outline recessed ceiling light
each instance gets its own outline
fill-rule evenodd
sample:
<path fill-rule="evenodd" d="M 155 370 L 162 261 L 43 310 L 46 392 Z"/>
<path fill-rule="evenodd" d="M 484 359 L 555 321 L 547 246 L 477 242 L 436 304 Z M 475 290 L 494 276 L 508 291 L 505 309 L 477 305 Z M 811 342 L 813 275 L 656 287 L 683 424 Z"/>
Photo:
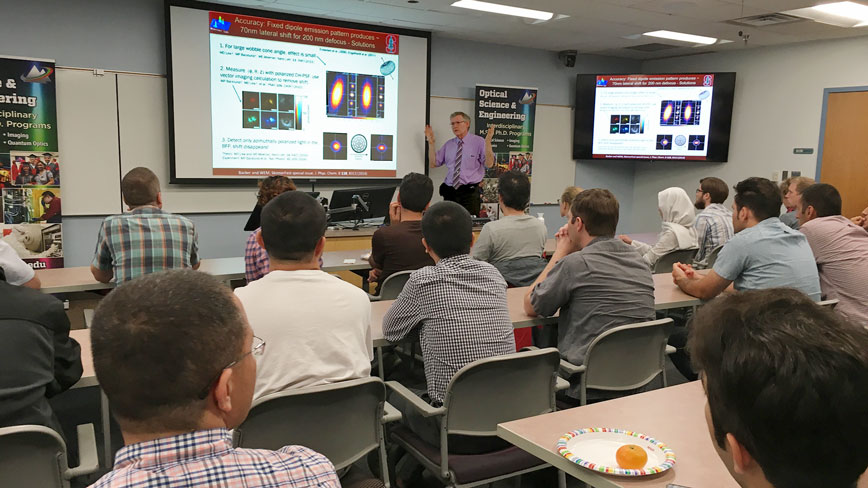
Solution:
<path fill-rule="evenodd" d="M 667 39 L 696 44 L 709 45 L 717 42 L 717 38 L 708 37 L 670 31 L 663 30 L 647 32 L 642 35 Z"/>
<path fill-rule="evenodd" d="M 555 13 L 549 12 L 510 6 L 493 3 L 474 0 L 460 0 L 453 2 L 451 6 L 507 15 L 536 19 L 537 20 L 550 20 Z"/>
<path fill-rule="evenodd" d="M 784 12 L 788 14 L 810 19 L 818 22 L 845 27 L 859 27 L 868 26 L 868 5 L 848 1 L 823 4 L 812 7 L 792 10 Z"/>

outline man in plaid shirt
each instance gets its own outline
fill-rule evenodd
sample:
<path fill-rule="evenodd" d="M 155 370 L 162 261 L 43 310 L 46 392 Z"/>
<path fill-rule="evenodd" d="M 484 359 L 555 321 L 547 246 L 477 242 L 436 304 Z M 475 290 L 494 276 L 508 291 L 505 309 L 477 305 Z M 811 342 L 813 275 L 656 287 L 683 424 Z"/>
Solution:
<path fill-rule="evenodd" d="M 454 202 L 444 201 L 431 206 L 422 218 L 423 245 L 436 264 L 422 268 L 412 273 L 404 288 L 383 319 L 384 338 L 392 342 L 399 342 L 418 329 L 427 383 L 427 393 L 419 392 L 424 399 L 437 406 L 443 402 L 447 385 L 456 372 L 465 365 L 479 359 L 512 353 L 515 349 L 513 330 L 506 299 L 507 284 L 496 268 L 488 263 L 472 259 L 469 254 L 473 238 L 471 216 L 462 206 Z M 440 443 L 439 426 L 434 418 L 425 418 L 394 394 L 389 401 L 404 414 L 404 423 L 425 440 L 436 445 Z"/>
<path fill-rule="evenodd" d="M 98 235 L 95 256 L 91 265 L 91 271 L 97 281 L 107 283 L 114 277 L 119 284 L 142 275 L 168 269 L 183 268 L 199 268 L 197 237 L 193 223 L 188 218 L 163 211 L 159 180 L 153 172 L 142 166 L 129 171 L 122 180 L 121 187 L 123 199 L 130 211 L 126 213 L 107 217 L 103 222 Z"/>
<path fill-rule="evenodd" d="M 148 275 L 120 286 L 105 298 L 95 313 L 91 335 L 95 370 L 100 384 L 112 405 L 112 412 L 122 430 L 125 446 L 116 454 L 114 470 L 101 478 L 93 488 L 214 486 L 255 488 L 276 487 L 341 487 L 333 466 L 324 456 L 300 446 L 286 446 L 277 451 L 233 448 L 231 429 L 237 427 L 246 417 L 251 406 L 256 373 L 254 356 L 262 353 L 266 344 L 254 336 L 241 306 L 230 290 L 212 276 L 187 270 L 172 270 Z"/>

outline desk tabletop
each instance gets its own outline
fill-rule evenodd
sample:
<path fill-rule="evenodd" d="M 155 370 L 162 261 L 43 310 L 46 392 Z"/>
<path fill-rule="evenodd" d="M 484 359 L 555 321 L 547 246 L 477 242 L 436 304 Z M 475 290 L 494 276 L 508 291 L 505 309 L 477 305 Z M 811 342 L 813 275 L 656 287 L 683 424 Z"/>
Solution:
<path fill-rule="evenodd" d="M 685 384 L 609 401 L 505 423 L 498 425 L 498 435 L 542 460 L 595 487 L 612 488 L 628 487 L 665 488 L 669 483 L 699 488 L 739 488 L 716 453 L 707 429 L 704 412 L 705 398 L 700 381 Z M 624 429 L 642 433 L 658 439 L 673 449 L 677 457 L 675 466 L 661 475 L 631 478 L 607 476 L 583 468 L 567 460 L 556 452 L 555 447 L 558 440 L 564 433 L 587 427 L 606 427 Z"/>

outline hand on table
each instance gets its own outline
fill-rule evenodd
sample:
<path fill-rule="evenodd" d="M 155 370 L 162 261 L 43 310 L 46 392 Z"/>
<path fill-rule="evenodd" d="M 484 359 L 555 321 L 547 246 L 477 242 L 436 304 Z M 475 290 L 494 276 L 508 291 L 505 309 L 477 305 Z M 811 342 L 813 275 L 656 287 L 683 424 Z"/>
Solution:
<path fill-rule="evenodd" d="M 625 243 L 629 245 L 631 245 L 633 241 L 631 238 L 625 235 L 619 235 L 619 238 Z"/>
<path fill-rule="evenodd" d="M 672 274 L 674 283 L 677 284 L 679 279 L 686 279 L 691 280 L 696 278 L 696 274 L 695 270 L 691 265 L 678 262 L 678 263 L 673 264 L 673 269 Z"/>

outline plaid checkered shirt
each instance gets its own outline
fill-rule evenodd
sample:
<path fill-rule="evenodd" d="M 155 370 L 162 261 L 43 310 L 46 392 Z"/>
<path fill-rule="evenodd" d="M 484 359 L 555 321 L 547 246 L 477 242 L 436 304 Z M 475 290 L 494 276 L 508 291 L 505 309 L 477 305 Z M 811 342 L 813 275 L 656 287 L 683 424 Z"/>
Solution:
<path fill-rule="evenodd" d="M 136 208 L 128 213 L 107 217 L 103 222 L 98 235 L 95 256 L 92 263 L 94 267 L 106 271 L 113 269 L 116 282 L 121 283 L 145 274 L 171 269 L 191 267 L 199 262 L 196 231 L 193 223 L 183 216 L 171 214 L 153 206 L 144 206 Z"/>
<path fill-rule="evenodd" d="M 694 260 L 695 265 L 704 267 L 711 252 L 715 248 L 724 244 L 733 237 L 734 233 L 732 222 L 732 212 L 722 204 L 711 204 L 697 215 L 694 224 L 698 242 L 698 250 Z"/>
<path fill-rule="evenodd" d="M 429 396 L 434 404 L 442 404 L 449 381 L 460 368 L 478 359 L 515 352 L 514 332 L 506 300 L 506 283 L 496 268 L 489 263 L 478 261 L 465 254 L 441 260 L 434 266 L 428 266 L 413 272 L 404 288 L 383 319 L 383 331 L 386 339 L 395 342 L 402 340 L 418 327 Z"/>
<path fill-rule="evenodd" d="M 269 259 L 266 250 L 257 242 L 257 238 L 261 232 L 261 228 L 254 231 L 248 238 L 245 249 L 245 276 L 248 283 L 259 279 L 266 275 L 269 271 Z"/>
<path fill-rule="evenodd" d="M 286 446 L 277 451 L 253 449 L 232 448 L 232 433 L 225 429 L 210 429 L 129 445 L 118 451 L 113 469 L 94 484 L 90 488 L 144 488 L 149 487 L 178 488 L 195 486 L 253 488 L 278 487 L 296 488 L 309 487 L 341 487 L 332 463 L 322 455 L 302 446 Z"/>

